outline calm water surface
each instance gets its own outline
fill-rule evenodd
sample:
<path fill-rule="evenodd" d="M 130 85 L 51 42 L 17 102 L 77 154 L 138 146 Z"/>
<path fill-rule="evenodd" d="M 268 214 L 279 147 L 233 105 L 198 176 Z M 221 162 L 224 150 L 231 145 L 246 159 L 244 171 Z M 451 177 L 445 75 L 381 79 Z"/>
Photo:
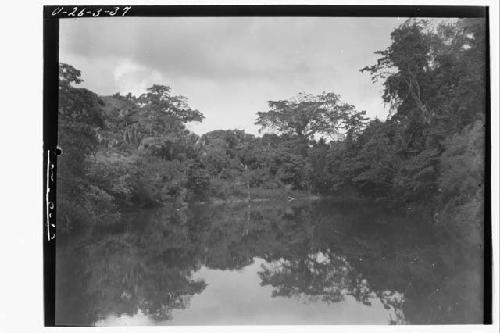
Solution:
<path fill-rule="evenodd" d="M 290 203 L 272 202 L 210 206 L 194 205 L 184 208 L 165 208 L 127 213 L 119 225 L 95 228 L 58 237 L 56 264 L 56 324 L 73 326 L 257 324 L 397 324 L 480 323 L 482 319 L 482 260 L 464 261 L 459 245 L 439 235 L 421 219 L 408 217 L 373 205 L 361 204 L 341 204 L 323 200 Z"/>

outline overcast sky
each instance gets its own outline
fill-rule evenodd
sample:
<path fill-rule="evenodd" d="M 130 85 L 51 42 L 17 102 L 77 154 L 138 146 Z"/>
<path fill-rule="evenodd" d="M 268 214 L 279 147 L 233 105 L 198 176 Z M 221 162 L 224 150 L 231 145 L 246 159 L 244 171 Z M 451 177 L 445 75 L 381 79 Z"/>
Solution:
<path fill-rule="evenodd" d="M 227 18 L 166 18 L 92 18 L 60 20 L 60 61 L 68 63 L 82 71 L 83 86 L 101 95 L 108 95 L 118 92 L 139 94 L 155 83 L 171 86 L 173 93 L 186 96 L 191 107 L 199 109 L 207 117 L 202 123 L 189 126 L 194 132 L 201 134 L 214 129 L 243 129 L 251 133 L 258 134 L 258 127 L 254 124 L 257 111 L 267 111 L 267 101 L 291 98 L 299 92 L 318 93 L 325 91 L 339 93 L 344 101 L 354 105 L 360 110 L 366 110 L 369 117 L 385 119 L 388 111 L 381 98 L 382 85 L 371 83 L 369 75 L 358 71 L 364 66 L 374 64 L 377 58 L 372 52 L 386 48 L 390 43 L 390 33 L 404 20 L 395 18 L 296 18 L 290 17 L 268 18 L 261 17 Z"/>

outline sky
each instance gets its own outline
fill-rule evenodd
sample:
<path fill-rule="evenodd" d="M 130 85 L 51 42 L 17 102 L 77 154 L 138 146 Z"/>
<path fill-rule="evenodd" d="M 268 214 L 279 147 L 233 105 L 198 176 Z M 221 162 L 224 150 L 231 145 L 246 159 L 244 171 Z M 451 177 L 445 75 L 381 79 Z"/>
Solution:
<path fill-rule="evenodd" d="M 382 101 L 382 83 L 372 83 L 369 73 L 361 73 L 360 68 L 376 63 L 375 51 L 384 49 L 390 45 L 390 33 L 404 20 L 399 18 L 274 17 L 160 17 L 156 18 L 125 17 L 112 19 L 94 18 L 60 20 L 60 62 L 67 63 L 82 71 L 83 86 L 101 95 L 131 92 L 138 95 L 154 84 L 169 85 L 174 94 L 187 97 L 189 105 L 203 113 L 205 117 L 202 123 L 192 123 L 188 127 L 199 135 L 215 129 L 241 129 L 257 135 L 259 128 L 255 125 L 256 113 L 268 110 L 268 101 L 288 99 L 302 92 L 317 94 L 327 91 L 339 94 L 344 102 L 355 105 L 358 110 L 365 110 L 370 118 L 386 119 L 388 108 Z"/>

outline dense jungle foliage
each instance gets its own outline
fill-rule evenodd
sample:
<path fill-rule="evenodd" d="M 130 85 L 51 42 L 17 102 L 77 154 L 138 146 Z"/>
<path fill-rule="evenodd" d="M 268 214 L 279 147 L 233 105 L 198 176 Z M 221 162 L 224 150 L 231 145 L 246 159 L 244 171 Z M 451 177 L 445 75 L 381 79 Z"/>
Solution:
<path fill-rule="evenodd" d="M 409 19 L 391 33 L 392 43 L 387 49 L 375 52 L 380 56 L 376 64 L 360 69 L 374 80 L 383 80 L 383 100 L 391 105 L 391 114 L 385 121 L 367 119 L 364 112 L 345 102 L 336 93 L 328 92 L 317 95 L 302 93 L 288 100 L 270 101 L 267 112 L 258 112 L 256 122 L 266 134 L 257 136 L 238 130 L 217 130 L 198 136 L 187 129 L 187 123 L 203 121 L 204 115 L 190 107 L 185 97 L 173 95 L 168 86 L 154 85 L 140 96 L 126 95 L 100 96 L 76 85 L 82 81 L 80 71 L 67 64 L 59 64 L 59 145 L 63 151 L 58 163 L 58 229 L 63 232 L 90 224 L 108 224 L 118 221 L 121 211 L 133 208 L 158 206 L 168 203 L 181 207 L 192 201 L 230 201 L 311 196 L 359 197 L 407 209 L 425 211 L 432 222 L 478 250 L 482 245 L 486 98 L 485 28 L 483 19 L 461 19 L 432 26 L 423 20 Z"/>

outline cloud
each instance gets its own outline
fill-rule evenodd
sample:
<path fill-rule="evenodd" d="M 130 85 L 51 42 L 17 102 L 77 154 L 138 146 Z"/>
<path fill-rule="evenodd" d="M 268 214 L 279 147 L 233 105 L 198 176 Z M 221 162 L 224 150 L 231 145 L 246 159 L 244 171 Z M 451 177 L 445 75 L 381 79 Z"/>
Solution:
<path fill-rule="evenodd" d="M 390 42 L 390 32 L 400 23 L 396 18 L 240 17 L 177 17 L 173 18 L 91 18 L 61 21 L 60 31 L 60 59 L 82 70 L 85 86 L 101 94 L 110 94 L 118 91 L 140 93 L 155 82 L 172 86 L 174 92 L 188 97 L 191 104 L 205 114 L 206 118 L 203 124 L 194 124 L 193 129 L 198 133 L 219 128 L 241 128 L 256 133 L 257 129 L 253 123 L 256 112 L 265 110 L 268 100 L 288 98 L 301 91 L 316 93 L 324 91 L 333 91 L 343 96 L 344 100 L 361 108 L 367 108 L 368 115 L 383 118 L 387 112 L 383 105 L 380 95 L 381 86 L 372 84 L 367 74 L 360 73 L 359 69 L 376 61 L 376 57 L 373 52 L 387 47 Z"/>
<path fill-rule="evenodd" d="M 143 93 L 147 88 L 158 82 L 164 82 L 166 81 L 163 75 L 159 71 L 149 68 L 146 66 L 135 63 L 128 59 L 124 59 L 117 64 L 113 71 L 113 77 L 119 92 L 130 92 L 136 95 Z"/>

